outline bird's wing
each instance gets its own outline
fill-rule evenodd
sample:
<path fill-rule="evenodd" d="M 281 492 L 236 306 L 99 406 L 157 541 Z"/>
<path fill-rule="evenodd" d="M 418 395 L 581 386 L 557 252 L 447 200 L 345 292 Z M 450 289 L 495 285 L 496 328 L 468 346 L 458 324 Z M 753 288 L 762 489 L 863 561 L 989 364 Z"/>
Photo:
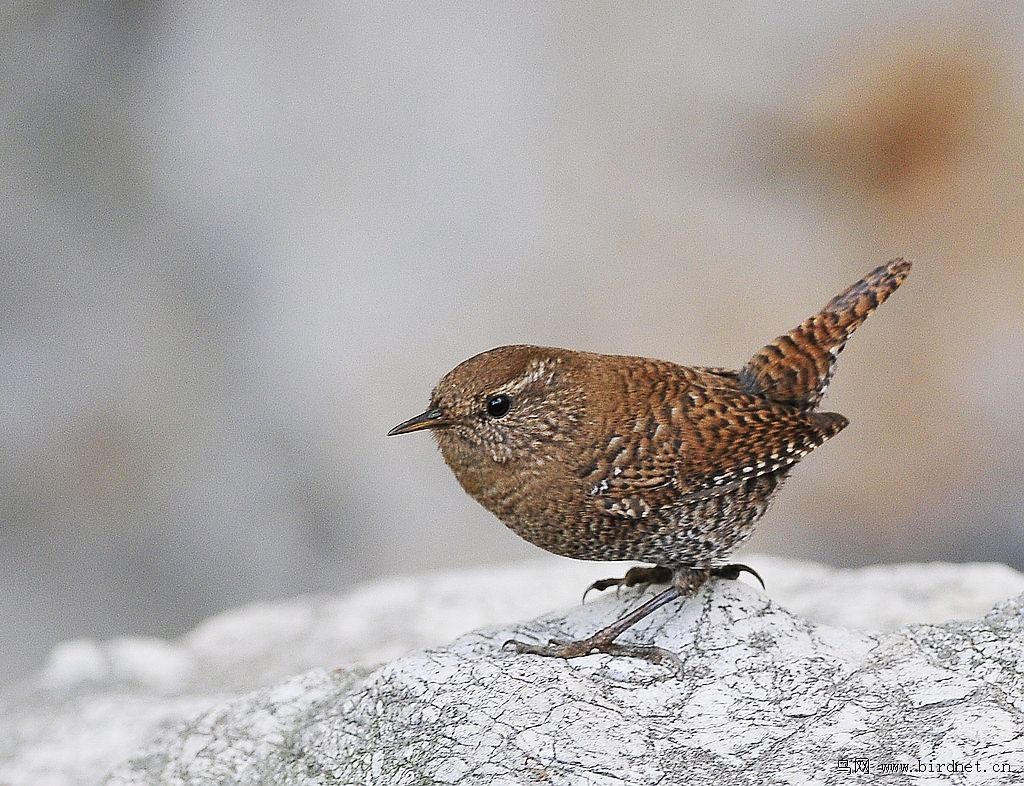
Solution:
<path fill-rule="evenodd" d="M 845 417 L 832 413 L 807 413 L 734 390 L 690 386 L 675 399 L 638 417 L 594 454 L 600 457 L 581 472 L 590 485 L 588 491 L 596 506 L 607 513 L 628 518 L 643 518 L 652 511 L 683 505 L 703 497 L 726 493 L 751 478 L 785 470 L 847 425 Z"/>

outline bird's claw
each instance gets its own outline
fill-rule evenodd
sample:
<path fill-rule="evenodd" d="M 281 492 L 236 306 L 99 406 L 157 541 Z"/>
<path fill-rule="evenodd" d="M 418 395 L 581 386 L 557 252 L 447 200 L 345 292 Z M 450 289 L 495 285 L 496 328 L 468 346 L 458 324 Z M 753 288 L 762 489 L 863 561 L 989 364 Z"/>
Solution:
<path fill-rule="evenodd" d="M 748 573 L 758 580 L 763 589 L 766 589 L 764 581 L 757 571 L 747 565 L 739 563 L 733 563 L 712 568 L 711 573 L 713 577 L 735 580 L 743 573 Z"/>
<path fill-rule="evenodd" d="M 608 578 L 595 581 L 586 589 L 583 595 L 583 603 L 591 590 L 603 591 L 613 586 L 616 587 L 617 594 L 624 587 L 630 588 L 635 586 L 668 583 L 672 577 L 672 570 L 661 566 L 634 566 L 628 570 L 622 578 Z"/>
<path fill-rule="evenodd" d="M 583 594 L 581 602 L 585 603 L 587 595 L 594 590 L 601 592 L 615 585 L 617 592 L 621 587 L 626 579 L 622 578 L 607 578 L 595 581 L 587 587 Z"/>

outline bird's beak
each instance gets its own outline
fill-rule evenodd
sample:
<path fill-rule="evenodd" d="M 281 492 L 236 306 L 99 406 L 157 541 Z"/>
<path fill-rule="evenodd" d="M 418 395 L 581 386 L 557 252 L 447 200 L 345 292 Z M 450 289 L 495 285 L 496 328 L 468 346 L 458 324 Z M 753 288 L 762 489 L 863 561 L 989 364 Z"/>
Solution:
<path fill-rule="evenodd" d="M 388 432 L 388 436 L 404 434 L 422 430 L 444 427 L 448 425 L 447 421 L 443 420 L 440 409 L 432 408 L 412 418 L 401 423 L 393 428 Z"/>

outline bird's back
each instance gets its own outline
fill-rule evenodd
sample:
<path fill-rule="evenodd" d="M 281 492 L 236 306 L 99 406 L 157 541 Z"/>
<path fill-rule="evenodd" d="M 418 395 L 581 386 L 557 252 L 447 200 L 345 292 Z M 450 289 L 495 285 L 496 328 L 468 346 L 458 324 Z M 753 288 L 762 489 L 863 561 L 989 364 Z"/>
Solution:
<path fill-rule="evenodd" d="M 595 405 L 601 413 L 594 419 L 596 438 L 580 456 L 579 522 L 586 536 L 590 559 L 634 559 L 670 564 L 697 559 L 697 565 L 727 553 L 765 508 L 772 494 L 795 462 L 846 426 L 846 419 L 837 414 L 807 412 L 755 396 L 741 389 L 738 373 L 722 369 L 694 368 L 643 358 L 592 356 L 589 389 L 603 390 Z"/>

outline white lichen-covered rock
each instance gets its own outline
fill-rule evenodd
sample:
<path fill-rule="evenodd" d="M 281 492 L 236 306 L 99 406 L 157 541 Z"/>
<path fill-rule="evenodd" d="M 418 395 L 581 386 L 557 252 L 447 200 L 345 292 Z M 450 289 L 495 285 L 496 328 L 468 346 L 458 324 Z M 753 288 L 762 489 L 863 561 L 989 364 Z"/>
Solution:
<path fill-rule="evenodd" d="M 569 662 L 515 654 L 500 647 L 508 637 L 539 640 L 586 636 L 639 601 L 634 591 L 578 605 L 579 590 L 608 567 L 551 560 L 520 566 L 380 582 L 340 599 L 306 599 L 242 609 L 213 619 L 177 643 L 123 640 L 106 644 L 72 643 L 56 650 L 44 672 L 0 702 L 0 784 L 128 784 L 419 783 L 504 784 L 847 783 L 875 778 L 889 765 L 925 768 L 914 782 L 950 782 L 941 765 L 973 766 L 951 776 L 965 783 L 1007 783 L 1024 778 L 1024 599 L 997 601 L 1024 593 L 1024 576 L 999 565 L 888 566 L 852 572 L 750 556 L 769 584 L 769 593 L 741 582 L 715 582 L 684 603 L 670 604 L 624 636 L 656 643 L 680 654 L 684 675 L 635 659 L 594 655 Z M 569 610 L 512 625 L 558 605 Z"/>

